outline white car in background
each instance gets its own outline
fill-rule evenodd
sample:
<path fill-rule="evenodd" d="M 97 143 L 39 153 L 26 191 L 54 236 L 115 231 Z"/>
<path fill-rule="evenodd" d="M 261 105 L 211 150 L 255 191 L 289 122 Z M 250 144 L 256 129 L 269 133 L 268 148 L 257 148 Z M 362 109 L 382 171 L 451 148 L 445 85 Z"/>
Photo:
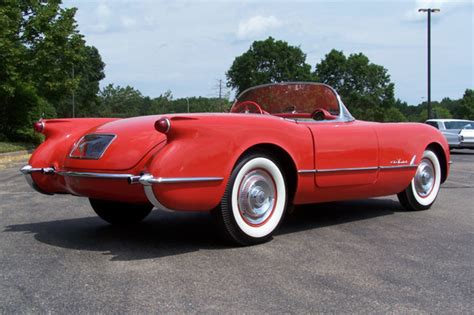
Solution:
<path fill-rule="evenodd" d="M 467 128 L 461 130 L 459 136 L 460 134 L 461 140 L 461 147 L 466 148 L 474 149 L 474 129 L 467 129 Z"/>
<path fill-rule="evenodd" d="M 440 130 L 447 140 L 449 145 L 450 149 L 463 148 L 474 149 L 474 121 L 467 120 L 453 119 L 428 119 L 425 123 L 430 125 Z"/>

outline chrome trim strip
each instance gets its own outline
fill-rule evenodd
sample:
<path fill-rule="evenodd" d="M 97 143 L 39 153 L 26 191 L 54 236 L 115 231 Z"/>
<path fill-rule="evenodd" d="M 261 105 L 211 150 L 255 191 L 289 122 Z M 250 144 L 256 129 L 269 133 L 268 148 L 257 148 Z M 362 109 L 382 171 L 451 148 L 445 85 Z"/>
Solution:
<path fill-rule="evenodd" d="M 206 182 L 221 181 L 225 178 L 221 177 L 178 177 L 174 178 L 170 177 L 168 178 L 160 177 L 156 178 L 149 174 L 145 174 L 139 178 L 138 181 L 142 184 L 146 186 L 148 186 L 154 184 L 168 184 L 179 183 L 202 182 Z"/>
<path fill-rule="evenodd" d="M 451 164 L 449 165 L 453 164 L 453 161 L 449 161 L 448 164 Z"/>
<path fill-rule="evenodd" d="M 387 166 L 381 166 L 378 168 L 382 170 L 391 169 L 400 169 L 413 168 L 417 168 L 418 166 L 417 164 L 414 164 L 410 165 L 403 165 Z"/>
<path fill-rule="evenodd" d="M 397 165 L 387 166 L 371 167 L 349 168 L 327 169 L 321 169 L 303 170 L 299 170 L 298 173 L 301 174 L 310 174 L 321 173 L 342 172 L 349 172 L 366 171 L 379 170 L 394 169 L 415 168 L 419 166 L 416 164 L 411 164 L 409 165 Z"/>
<path fill-rule="evenodd" d="M 119 179 L 128 180 L 130 184 L 140 183 L 144 185 L 161 184 L 187 183 L 196 182 L 205 182 L 222 181 L 224 177 L 160 177 L 156 178 L 149 174 L 145 174 L 141 176 L 131 175 L 133 174 L 109 173 L 81 172 L 75 171 L 68 171 L 56 170 L 53 168 L 34 168 L 29 165 L 26 165 L 19 170 L 25 175 L 27 175 L 36 172 L 40 172 L 44 174 L 57 174 L 62 176 L 71 177 L 97 178 L 100 179 Z"/>
<path fill-rule="evenodd" d="M 220 181 L 224 179 L 221 177 L 193 177 L 171 178 L 161 178 L 163 177 L 156 178 L 149 174 L 143 174 L 138 180 L 144 187 L 144 192 L 148 199 L 156 208 L 167 211 L 175 211 L 164 206 L 158 199 L 155 195 L 153 191 L 153 184 L 179 183 L 198 182 Z M 137 177 L 133 177 L 131 180 L 133 182 Z"/>
<path fill-rule="evenodd" d="M 154 194 L 153 189 L 151 185 L 144 185 L 144 191 L 147 198 L 155 207 L 161 210 L 169 211 L 171 212 L 176 211 L 171 209 L 170 209 L 161 204 Z"/>
<path fill-rule="evenodd" d="M 171 178 L 160 178 L 162 177 L 158 178 L 158 183 L 178 183 L 199 182 L 206 182 L 221 181 L 225 178 L 221 177 L 191 177 Z"/>
<path fill-rule="evenodd" d="M 298 173 L 303 174 L 313 174 L 317 172 L 318 171 L 314 169 L 311 169 L 307 170 L 299 170 Z"/>
<path fill-rule="evenodd" d="M 129 179 L 134 176 L 130 174 L 123 174 L 101 173 L 83 172 L 67 171 L 57 171 L 57 174 L 62 176 L 75 177 L 95 178 L 106 179 L 122 179 L 129 180 Z"/>
<path fill-rule="evenodd" d="M 356 168 L 348 168 L 330 169 L 324 169 L 316 170 L 316 173 L 321 173 L 336 172 L 340 172 L 359 171 L 365 171 L 376 170 L 379 168 L 377 167 L 360 167 Z"/>

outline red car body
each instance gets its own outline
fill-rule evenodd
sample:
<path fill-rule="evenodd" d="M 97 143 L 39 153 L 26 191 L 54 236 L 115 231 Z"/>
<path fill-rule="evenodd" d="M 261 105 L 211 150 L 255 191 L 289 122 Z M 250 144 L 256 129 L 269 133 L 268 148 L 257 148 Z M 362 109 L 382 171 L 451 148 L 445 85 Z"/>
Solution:
<path fill-rule="evenodd" d="M 301 113 L 294 111 L 268 114 L 267 109 L 254 113 L 249 111 L 248 104 L 242 113 L 222 113 L 157 115 L 123 119 L 109 118 L 43 119 L 38 127 L 47 139 L 33 153 L 27 167 L 23 169 L 33 187 L 42 193 L 51 194 L 63 193 L 116 202 L 144 204 L 149 203 L 159 207 L 183 211 L 211 211 L 220 205 L 233 170 L 241 157 L 252 151 L 267 152 L 270 157 L 276 157 L 281 163 L 287 183 L 288 201 L 296 205 L 398 194 L 409 186 L 426 149 L 431 148 L 439 158 L 441 182 L 445 181 L 449 172 L 449 146 L 441 133 L 428 125 L 416 123 L 378 123 L 354 120 L 333 90 L 327 86 L 304 83 L 265 85 L 251 91 L 259 91 L 260 96 L 269 92 L 264 87 L 279 87 L 292 89 L 296 87 L 317 86 L 326 92 L 333 92 L 337 105 L 328 105 L 322 120 L 313 120 L 310 112 Z M 97 159 L 71 157 L 71 153 L 85 135 L 109 135 L 112 140 Z M 266 102 L 244 92 L 237 100 L 233 109 L 246 102 Z M 336 119 L 329 114 L 330 110 L 344 112 L 349 119 Z M 166 128 L 155 126 L 158 121 Z"/>

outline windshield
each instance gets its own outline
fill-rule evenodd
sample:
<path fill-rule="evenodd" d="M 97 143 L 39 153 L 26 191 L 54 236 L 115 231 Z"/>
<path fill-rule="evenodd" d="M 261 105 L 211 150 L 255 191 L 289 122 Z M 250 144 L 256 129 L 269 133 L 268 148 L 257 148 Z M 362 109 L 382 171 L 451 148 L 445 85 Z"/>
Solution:
<path fill-rule="evenodd" d="M 445 128 L 448 129 L 474 129 L 474 122 L 472 121 L 445 121 Z"/>
<path fill-rule="evenodd" d="M 339 116 L 340 112 L 339 102 L 335 93 L 329 86 L 323 84 L 311 83 L 279 83 L 259 86 L 244 91 L 236 100 L 230 112 L 237 112 L 241 104 L 255 103 L 264 111 L 279 116 L 310 117 L 315 110 L 322 109 L 335 116 Z"/>

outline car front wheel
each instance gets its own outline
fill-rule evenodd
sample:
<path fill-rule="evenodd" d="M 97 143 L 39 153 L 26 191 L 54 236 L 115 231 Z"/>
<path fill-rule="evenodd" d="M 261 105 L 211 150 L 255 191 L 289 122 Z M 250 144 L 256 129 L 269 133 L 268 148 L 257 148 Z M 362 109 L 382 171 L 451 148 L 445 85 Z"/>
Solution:
<path fill-rule="evenodd" d="M 398 198 L 403 207 L 408 210 L 425 210 L 430 208 L 435 201 L 440 188 L 441 178 L 441 169 L 438 157 L 432 150 L 425 150 L 422 158 L 417 168 L 415 175 L 410 184 L 406 189 L 398 194 Z"/>
<path fill-rule="evenodd" d="M 232 173 L 220 206 L 217 210 L 217 217 L 224 232 L 231 240 L 240 245 L 250 245 L 268 241 L 281 222 L 287 208 L 287 190 L 285 177 L 278 162 L 263 153 L 253 153 L 245 156 L 238 162 Z"/>
<path fill-rule="evenodd" d="M 121 225 L 132 224 L 138 222 L 142 220 L 150 213 L 154 206 L 147 204 L 135 204 L 111 201 L 89 198 L 90 203 L 93 209 L 98 216 L 105 221 L 111 224 L 117 225 Z"/>

